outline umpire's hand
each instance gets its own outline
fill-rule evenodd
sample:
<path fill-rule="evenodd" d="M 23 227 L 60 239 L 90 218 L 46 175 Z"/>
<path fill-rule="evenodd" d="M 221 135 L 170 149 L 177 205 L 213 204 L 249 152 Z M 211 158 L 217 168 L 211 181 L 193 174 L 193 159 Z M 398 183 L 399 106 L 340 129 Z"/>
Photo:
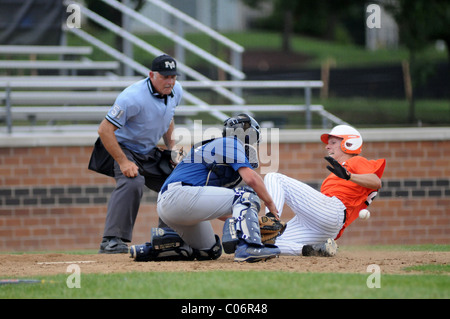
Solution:
<path fill-rule="evenodd" d="M 122 172 L 124 176 L 131 178 L 136 178 L 134 177 L 138 176 L 138 166 L 133 162 L 127 159 L 127 160 L 120 164 L 119 165 Z"/>

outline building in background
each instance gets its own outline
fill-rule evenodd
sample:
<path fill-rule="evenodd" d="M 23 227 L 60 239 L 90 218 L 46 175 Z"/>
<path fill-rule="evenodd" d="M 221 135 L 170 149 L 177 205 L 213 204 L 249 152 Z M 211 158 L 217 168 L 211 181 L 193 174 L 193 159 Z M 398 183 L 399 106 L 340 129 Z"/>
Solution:
<path fill-rule="evenodd" d="M 220 32 L 239 31 L 248 29 L 250 24 L 253 19 L 270 14 L 272 10 L 271 4 L 267 4 L 262 9 L 254 10 L 245 5 L 239 0 L 167 0 L 165 2 L 202 23 Z M 146 3 L 140 13 L 160 24 L 173 30 L 176 30 L 176 20 L 168 13 L 158 8 L 150 3 Z M 144 27 L 137 22 L 133 24 L 133 31 L 138 32 L 148 32 L 148 28 Z M 190 31 L 187 27 L 184 31 L 189 32 Z"/>
<path fill-rule="evenodd" d="M 373 51 L 379 49 L 397 49 L 399 42 L 399 31 L 398 26 L 394 18 L 390 12 L 388 12 L 382 4 L 377 5 L 371 10 L 370 4 L 367 4 L 366 8 L 368 8 L 366 11 L 368 19 L 378 19 L 378 26 L 370 25 L 367 24 L 371 24 L 366 20 L 366 30 L 365 34 L 366 38 L 366 49 Z M 384 1 L 378 1 L 382 3 Z"/>

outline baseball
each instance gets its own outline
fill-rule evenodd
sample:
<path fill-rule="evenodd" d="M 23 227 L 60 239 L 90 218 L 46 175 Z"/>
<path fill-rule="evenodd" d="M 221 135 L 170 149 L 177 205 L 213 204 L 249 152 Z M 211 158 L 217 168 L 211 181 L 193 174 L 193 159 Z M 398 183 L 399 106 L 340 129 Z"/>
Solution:
<path fill-rule="evenodd" d="M 360 218 L 364 220 L 369 219 L 370 215 L 370 211 L 366 209 L 362 209 L 359 213 L 359 218 Z"/>

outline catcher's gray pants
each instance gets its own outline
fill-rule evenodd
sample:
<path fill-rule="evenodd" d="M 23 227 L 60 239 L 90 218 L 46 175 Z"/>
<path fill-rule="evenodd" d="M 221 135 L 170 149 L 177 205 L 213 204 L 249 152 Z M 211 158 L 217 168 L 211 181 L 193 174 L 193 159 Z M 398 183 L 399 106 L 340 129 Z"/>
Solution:
<path fill-rule="evenodd" d="M 215 235 L 210 221 L 223 216 L 231 215 L 235 191 L 227 188 L 210 186 L 184 186 L 179 182 L 171 183 L 166 191 L 158 196 L 157 210 L 160 218 L 170 227 L 176 231 L 189 246 L 199 250 L 209 250 L 216 242 Z"/>
<path fill-rule="evenodd" d="M 132 238 L 132 233 L 139 209 L 142 196 L 145 184 L 149 185 L 149 177 L 145 177 L 140 174 L 134 178 L 130 178 L 123 175 L 117 162 L 114 162 L 114 171 L 116 183 L 116 187 L 111 194 L 108 204 L 104 232 L 103 237 L 118 237 L 127 242 L 131 242 Z M 153 176 L 151 183 L 154 184 L 160 184 L 160 188 L 164 182 L 165 177 Z M 136 161 L 129 151 L 124 148 L 122 148 L 128 159 L 136 163 Z M 160 227 L 165 226 L 160 223 Z"/>

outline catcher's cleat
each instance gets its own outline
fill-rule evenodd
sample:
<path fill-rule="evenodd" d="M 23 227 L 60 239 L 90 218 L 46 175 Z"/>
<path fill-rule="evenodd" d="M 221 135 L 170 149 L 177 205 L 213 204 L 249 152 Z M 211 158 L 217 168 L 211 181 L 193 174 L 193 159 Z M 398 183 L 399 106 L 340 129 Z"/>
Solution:
<path fill-rule="evenodd" d="M 198 261 L 209 260 L 215 260 L 219 258 L 222 254 L 222 246 L 220 242 L 220 239 L 218 235 L 215 235 L 215 237 L 216 243 L 208 250 L 201 250 L 193 249 L 193 254 Z"/>
<path fill-rule="evenodd" d="M 142 245 L 132 245 L 129 250 L 130 256 L 130 258 L 132 258 L 136 261 L 148 261 L 153 260 L 153 256 L 151 252 L 153 251 L 152 246 L 150 243 L 146 243 Z"/>
<path fill-rule="evenodd" d="M 338 247 L 335 241 L 331 238 L 329 238 L 325 243 L 309 245 L 304 245 L 302 249 L 302 255 L 305 256 L 312 256 L 331 257 L 335 256 L 337 252 L 338 248 Z"/>
<path fill-rule="evenodd" d="M 239 262 L 247 262 L 252 263 L 266 260 L 277 257 L 281 252 L 277 246 L 273 245 L 257 246 L 249 245 L 242 240 L 237 247 L 235 254 L 234 261 Z"/>

